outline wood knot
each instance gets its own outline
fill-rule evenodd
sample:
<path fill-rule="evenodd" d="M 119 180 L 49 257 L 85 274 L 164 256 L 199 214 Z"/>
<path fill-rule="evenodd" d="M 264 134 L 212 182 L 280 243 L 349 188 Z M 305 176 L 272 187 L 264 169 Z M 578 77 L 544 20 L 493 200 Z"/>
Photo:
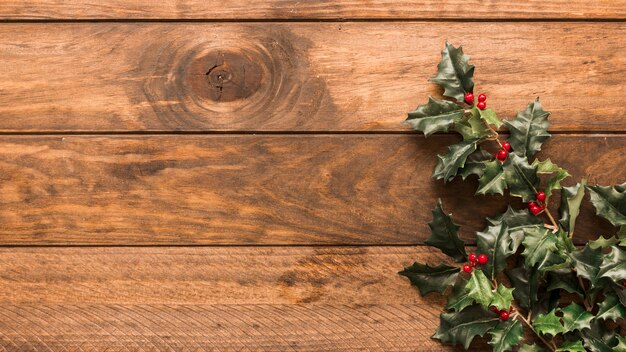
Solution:
<path fill-rule="evenodd" d="M 263 77 L 262 71 L 261 67 L 248 56 L 243 53 L 218 51 L 210 52 L 194 60 L 189 68 L 186 72 L 186 81 L 192 88 L 195 94 L 206 99 L 209 99 L 215 102 L 229 102 L 247 98 L 253 95 L 260 87 Z"/>

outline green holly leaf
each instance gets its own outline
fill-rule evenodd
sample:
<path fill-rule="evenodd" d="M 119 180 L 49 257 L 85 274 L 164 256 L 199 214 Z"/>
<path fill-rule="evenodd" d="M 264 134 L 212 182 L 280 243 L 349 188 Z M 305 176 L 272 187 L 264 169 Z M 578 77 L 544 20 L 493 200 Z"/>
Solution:
<path fill-rule="evenodd" d="M 617 352 L 626 352 L 626 337 L 623 337 L 619 335 L 616 335 L 616 339 L 618 340 L 618 344 L 614 347 L 614 351 Z"/>
<path fill-rule="evenodd" d="M 552 191 L 557 189 L 561 189 L 560 182 L 571 175 L 564 169 L 560 167 L 555 164 L 549 159 L 542 161 L 535 159 L 531 166 L 537 166 L 537 173 L 542 174 L 554 174 L 548 180 L 545 188 L 544 189 L 547 199 L 551 198 Z"/>
<path fill-rule="evenodd" d="M 543 223 L 537 217 L 533 216 L 526 210 L 515 210 L 508 206 L 507 211 L 496 218 L 487 220 L 491 225 L 481 232 L 476 232 L 477 240 L 477 252 L 486 254 L 489 259 L 488 263 L 483 266 L 483 270 L 493 278 L 507 267 L 506 259 L 516 252 L 524 237 L 524 229 L 542 227 Z"/>
<path fill-rule="evenodd" d="M 523 266 L 519 266 L 506 272 L 506 275 L 511 281 L 515 290 L 513 291 L 513 295 L 516 301 L 523 308 L 527 310 L 534 310 L 534 307 L 538 300 L 537 294 L 539 285 L 539 280 L 540 276 L 539 271 L 532 268 L 526 268 Z"/>
<path fill-rule="evenodd" d="M 504 352 L 509 351 L 521 341 L 523 337 L 523 329 L 519 320 L 500 321 L 498 325 L 492 330 L 488 332 L 492 337 L 488 343 L 492 346 L 494 352 Z"/>
<path fill-rule="evenodd" d="M 557 350 L 556 348 L 556 352 L 586 352 L 586 351 L 583 345 L 582 341 L 578 340 L 579 341 L 565 341 Z"/>
<path fill-rule="evenodd" d="M 476 150 L 477 146 L 477 140 L 470 140 L 468 141 L 463 141 L 448 147 L 449 152 L 444 155 L 438 155 L 438 162 L 432 176 L 437 179 L 442 179 L 446 182 L 451 180 L 456 176 L 459 169 L 463 168 L 468 156 Z"/>
<path fill-rule="evenodd" d="M 477 303 L 478 303 L 486 309 L 488 309 L 493 299 L 493 295 L 491 287 L 491 283 L 481 270 L 473 270 L 467 283 L 466 287 L 468 291 L 468 297 L 472 299 Z"/>
<path fill-rule="evenodd" d="M 447 132 L 449 128 L 459 121 L 460 121 L 464 114 L 464 109 L 460 106 L 452 102 L 444 100 L 440 100 L 430 97 L 428 103 L 417 107 L 414 111 L 409 113 L 405 123 L 409 124 L 414 129 L 423 132 L 426 137 L 436 132 Z"/>
<path fill-rule="evenodd" d="M 515 153 L 523 157 L 530 158 L 537 152 L 541 150 L 541 144 L 551 136 L 547 131 L 549 124 L 547 120 L 550 113 L 543 110 L 538 98 L 533 102 L 531 102 L 523 112 L 518 112 L 515 119 L 511 120 L 505 122 L 510 132 L 510 136 L 509 141 Z"/>
<path fill-rule="evenodd" d="M 600 303 L 598 312 L 597 313 L 595 319 L 606 320 L 611 320 L 615 321 L 626 316 L 626 308 L 620 301 L 616 295 L 606 293 L 604 301 Z"/>
<path fill-rule="evenodd" d="M 547 352 L 548 350 L 535 344 L 530 345 L 528 344 L 525 344 L 521 345 L 519 350 L 517 351 L 520 352 Z"/>
<path fill-rule="evenodd" d="M 587 245 L 581 250 L 575 251 L 569 254 L 569 255 L 573 260 L 574 267 L 578 276 L 588 279 L 591 283 L 592 287 L 596 287 L 599 277 L 598 275 L 603 259 L 602 249 L 594 249 Z"/>
<path fill-rule="evenodd" d="M 563 187 L 561 193 L 561 204 L 559 208 L 559 213 L 561 217 L 559 221 L 560 225 L 567 231 L 570 233 L 574 233 L 575 224 L 579 211 L 581 203 L 584 197 L 585 191 L 586 180 L 582 179 L 580 183 L 570 187 Z"/>
<path fill-rule="evenodd" d="M 612 246 L 618 244 L 619 240 L 615 237 L 603 238 L 605 237 L 599 237 L 598 239 L 591 241 L 588 242 L 589 246 L 593 249 L 604 248 Z"/>
<path fill-rule="evenodd" d="M 484 163 L 484 167 L 482 176 L 478 179 L 479 185 L 476 194 L 482 194 L 480 195 L 491 194 L 498 194 L 502 195 L 506 186 L 505 174 L 501 162 L 497 160 L 492 160 Z"/>
<path fill-rule="evenodd" d="M 533 328 L 538 332 L 544 335 L 549 334 L 553 336 L 566 331 L 561 323 L 560 318 L 555 315 L 555 308 L 546 314 L 539 314 L 535 319 L 532 324 Z"/>
<path fill-rule="evenodd" d="M 506 310 L 508 311 L 511 306 L 511 302 L 513 301 L 513 297 L 512 293 L 514 290 L 514 288 L 508 288 L 501 284 L 499 284 L 496 290 L 492 294 L 492 299 L 489 306 L 494 306 L 500 310 Z"/>
<path fill-rule="evenodd" d="M 537 174 L 537 166 L 530 166 L 526 157 L 521 157 L 513 153 L 509 155 L 503 166 L 505 174 L 506 184 L 508 185 L 511 195 L 521 197 L 524 202 L 528 202 L 535 199 L 540 180 Z"/>
<path fill-rule="evenodd" d="M 474 304 L 474 300 L 468 296 L 468 291 L 466 285 L 466 281 L 459 281 L 454 285 L 452 292 L 448 298 L 448 302 L 445 309 L 456 311 L 458 312 L 473 304 Z"/>
<path fill-rule="evenodd" d="M 460 269 L 457 267 L 453 267 L 441 264 L 435 267 L 422 264 L 416 262 L 412 265 L 399 272 L 399 274 L 408 277 L 412 284 L 418 287 L 421 295 L 424 295 L 430 292 L 444 292 L 447 288 L 455 283 Z"/>
<path fill-rule="evenodd" d="M 496 129 L 496 130 L 500 128 L 503 123 L 497 116 L 495 112 L 491 109 L 488 108 L 483 110 L 477 109 L 474 105 L 473 109 L 476 109 L 480 115 L 482 119 L 486 121 L 487 123 L 491 125 L 495 125 Z"/>
<path fill-rule="evenodd" d="M 586 187 L 590 191 L 591 201 L 596 210 L 596 214 L 606 219 L 615 226 L 621 226 L 626 225 L 626 182 L 616 186 L 600 186 L 598 185 Z"/>
<path fill-rule="evenodd" d="M 582 334 L 583 339 L 585 347 L 590 350 L 594 352 L 614 352 L 618 351 L 611 347 L 609 343 L 606 340 L 604 336 L 600 335 L 600 331 L 595 331 L 585 330 Z M 593 330 L 598 330 L 597 328 Z"/>
<path fill-rule="evenodd" d="M 474 85 L 473 79 L 474 65 L 469 65 L 469 56 L 464 54 L 461 45 L 457 48 L 446 42 L 444 50 L 441 53 L 442 58 L 437 67 L 439 71 L 432 81 L 444 88 L 444 96 L 453 98 L 460 102 L 463 102 L 465 93 L 473 91 Z"/>
<path fill-rule="evenodd" d="M 464 243 L 458 236 L 458 231 L 460 227 L 452 221 L 451 214 L 446 214 L 443 209 L 441 199 L 438 199 L 436 207 L 432 212 L 433 216 L 433 220 L 429 224 L 431 231 L 431 235 L 425 242 L 427 245 L 438 248 L 444 253 L 459 262 L 466 260 L 467 256 Z"/>
<path fill-rule="evenodd" d="M 567 272 L 549 272 L 547 277 L 548 285 L 546 289 L 547 291 L 551 291 L 560 289 L 564 290 L 569 293 L 573 293 L 578 295 L 582 298 L 584 297 L 584 293 L 580 291 L 580 286 L 576 275 L 570 270 L 565 271 Z"/>
<path fill-rule="evenodd" d="M 493 155 L 481 149 L 477 149 L 476 151 L 469 155 L 465 163 L 464 167 L 459 170 L 458 173 L 464 181 L 469 175 L 477 175 L 479 178 L 483 175 L 486 163 L 490 161 L 494 160 Z"/>
<path fill-rule="evenodd" d="M 625 247 L 626 247 L 626 225 L 622 225 L 619 230 L 617 234 L 617 238 L 619 239 L 619 245 Z"/>
<path fill-rule="evenodd" d="M 598 272 L 598 278 L 608 278 L 616 282 L 626 280 L 626 251 L 621 250 L 619 247 L 615 246 L 611 247 L 611 252 L 607 255 L 603 256 L 603 260 Z"/>
<path fill-rule="evenodd" d="M 445 343 L 449 343 L 454 345 L 459 344 L 463 345 L 467 350 L 475 336 L 482 336 L 487 332 L 494 328 L 500 321 L 499 317 L 485 310 L 480 305 L 474 305 L 459 312 L 445 313 L 441 314 L 440 325 L 435 333 L 432 337 Z"/>
<path fill-rule="evenodd" d="M 457 132 L 463 136 L 463 140 L 482 139 L 492 134 L 491 130 L 484 124 L 477 109 L 471 109 L 471 114 L 465 117 L 453 126 L 453 130 Z"/>
<path fill-rule="evenodd" d="M 524 249 L 521 255 L 525 257 L 525 262 L 527 266 L 532 266 L 544 262 L 551 252 L 555 252 L 557 249 L 557 238 L 549 229 L 543 228 L 530 228 L 525 230 L 525 237 L 523 241 Z"/>
<path fill-rule="evenodd" d="M 577 330 L 581 331 L 586 328 L 590 328 L 590 324 L 594 316 L 589 312 L 579 305 L 575 303 L 572 303 L 567 306 L 561 309 L 563 316 L 562 318 L 563 326 L 566 332 L 571 332 Z"/>

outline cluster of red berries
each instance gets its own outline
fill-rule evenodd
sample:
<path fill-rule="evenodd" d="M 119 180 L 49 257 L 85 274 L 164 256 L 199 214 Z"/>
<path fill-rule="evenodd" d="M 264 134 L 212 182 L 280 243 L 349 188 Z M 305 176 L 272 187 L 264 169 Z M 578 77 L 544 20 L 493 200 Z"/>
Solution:
<path fill-rule="evenodd" d="M 486 264 L 488 260 L 488 256 L 484 254 L 481 254 L 477 256 L 475 253 L 470 253 L 468 257 L 470 263 L 466 264 L 463 265 L 463 271 L 467 273 L 471 272 L 473 267 L 475 267 L 478 265 L 482 265 Z"/>
<path fill-rule="evenodd" d="M 496 159 L 497 159 L 502 162 L 503 162 L 507 159 L 508 155 L 511 150 L 511 147 L 509 142 L 508 141 L 504 141 L 503 143 L 502 141 L 502 149 L 499 150 L 495 155 Z"/>
<path fill-rule="evenodd" d="M 527 204 L 530 212 L 534 215 L 537 215 L 542 212 L 545 208 L 545 204 L 546 196 L 545 192 L 538 192 L 536 196 L 537 203 L 533 201 Z"/>
<path fill-rule="evenodd" d="M 484 110 L 486 107 L 486 94 L 482 93 L 478 95 L 478 102 L 476 105 L 480 110 Z M 472 92 L 469 92 L 465 94 L 464 99 L 465 102 L 470 105 L 473 105 L 474 101 L 474 96 Z"/>
<path fill-rule="evenodd" d="M 510 316 L 510 314 L 513 310 L 512 306 L 511 308 L 510 306 L 509 311 L 503 310 L 498 310 L 497 307 L 493 306 L 491 307 L 491 311 L 499 315 L 500 319 L 504 321 L 508 320 Z"/>

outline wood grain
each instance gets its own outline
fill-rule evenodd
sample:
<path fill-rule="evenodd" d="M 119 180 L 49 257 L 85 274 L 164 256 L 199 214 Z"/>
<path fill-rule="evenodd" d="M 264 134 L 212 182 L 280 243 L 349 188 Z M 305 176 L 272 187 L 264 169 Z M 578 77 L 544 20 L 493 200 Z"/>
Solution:
<path fill-rule="evenodd" d="M 450 347 L 443 346 L 430 338 L 437 325 L 438 315 L 432 307 L 423 305 L 373 305 L 367 306 L 262 304 L 258 305 L 223 305 L 205 304 L 183 305 L 132 305 L 128 306 L 112 305 L 13 305 L 1 303 L 0 308 L 0 344 L 5 350 L 16 351 L 204 351 L 317 351 L 325 350 L 340 351 L 366 350 L 371 351 L 453 351 Z"/>
<path fill-rule="evenodd" d="M 467 24 L 455 22 L 263 23 L 102 23 L 0 24 L 0 126 L 0 132 L 12 132 L 211 131 L 408 131 L 408 127 L 401 124 L 407 113 L 426 101 L 429 94 L 439 95 L 438 88 L 427 80 L 434 74 L 445 39 L 464 46 L 476 67 L 477 92 L 487 92 L 489 106 L 494 108 L 504 117 L 511 117 L 539 95 L 547 111 L 552 111 L 553 131 L 626 131 L 626 110 L 621 93 L 626 81 L 626 58 L 621 54 L 626 37 L 626 26 L 619 22 L 597 23 L 532 22 L 528 23 L 487 22 Z"/>
<path fill-rule="evenodd" d="M 452 136 L 440 135 L 427 139 L 414 135 L 332 135 L 212 135 L 138 136 L 5 136 L 0 143 L 0 224 L 0 243 L 25 245 L 132 244 L 138 245 L 247 244 L 420 244 L 429 236 L 430 212 L 438 196 L 442 198 L 446 209 L 462 227 L 462 236 L 471 242 L 474 230 L 482 230 L 484 218 L 505 210 L 507 201 L 500 197 L 473 197 L 477 181 L 444 183 L 429 179 L 437 155 L 456 139 Z M 586 175 L 592 180 L 605 184 L 621 183 L 626 172 L 626 137 L 619 135 L 557 135 L 545 145 L 545 155 L 578 177 Z M 613 231 L 606 223 L 591 217 L 591 207 L 585 206 L 576 237 L 590 238 Z M 514 207 L 524 207 L 519 201 L 513 201 Z M 480 207 L 467 206 L 478 202 Z"/>
<path fill-rule="evenodd" d="M 312 0 L 305 1 L 285 0 L 232 0 L 228 1 L 206 0 L 166 0 L 157 2 L 134 0 L 110 0 L 105 2 L 94 0 L 77 0 L 73 1 L 53 0 L 4 0 L 0 5 L 0 18 L 9 19 L 205 19 L 215 20 L 226 19 L 232 20 L 243 19 L 395 19 L 399 18 L 474 19 L 531 19 L 540 18 L 563 19 L 587 19 L 626 18 L 625 4 L 623 0 L 574 1 L 556 0 L 543 1 L 537 0 L 522 1 L 508 0 L 492 2 L 450 0 L 443 1 L 427 0 L 408 0 L 404 1 L 384 0 L 371 1 L 349 0 L 335 1 Z"/>
<path fill-rule="evenodd" d="M 450 262 L 447 257 L 437 250 L 422 246 L 412 247 L 339 247 L 74 247 L 0 248 L 0 303 L 21 304 L 107 304 L 124 305 L 147 304 L 314 304 L 361 305 L 383 304 L 430 305 L 435 313 L 444 303 L 440 295 L 432 294 L 422 298 L 406 278 L 398 275 L 398 271 L 416 261 L 432 263 Z"/>

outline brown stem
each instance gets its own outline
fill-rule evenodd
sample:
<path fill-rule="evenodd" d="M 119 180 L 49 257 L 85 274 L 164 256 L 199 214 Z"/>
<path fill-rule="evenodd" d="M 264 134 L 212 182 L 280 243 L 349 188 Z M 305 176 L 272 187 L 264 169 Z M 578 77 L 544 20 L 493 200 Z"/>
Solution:
<path fill-rule="evenodd" d="M 527 319 L 517 312 L 516 312 L 514 317 L 519 319 L 528 326 L 533 333 L 552 351 L 556 351 L 556 347 L 554 343 L 552 341 L 548 341 L 544 338 L 533 328 L 531 324 Z"/>
<path fill-rule="evenodd" d="M 587 298 L 586 289 L 581 277 L 579 276 L 577 276 L 580 287 L 583 289 L 584 296 L 583 301 L 585 307 L 587 311 L 591 311 L 592 310 L 592 306 L 590 304 L 587 300 Z"/>
<path fill-rule="evenodd" d="M 544 207 L 546 215 L 547 215 L 551 222 L 554 227 L 555 230 L 558 229 L 558 226 L 554 218 L 551 214 L 548 208 L 548 205 L 546 201 L 545 207 Z"/>

